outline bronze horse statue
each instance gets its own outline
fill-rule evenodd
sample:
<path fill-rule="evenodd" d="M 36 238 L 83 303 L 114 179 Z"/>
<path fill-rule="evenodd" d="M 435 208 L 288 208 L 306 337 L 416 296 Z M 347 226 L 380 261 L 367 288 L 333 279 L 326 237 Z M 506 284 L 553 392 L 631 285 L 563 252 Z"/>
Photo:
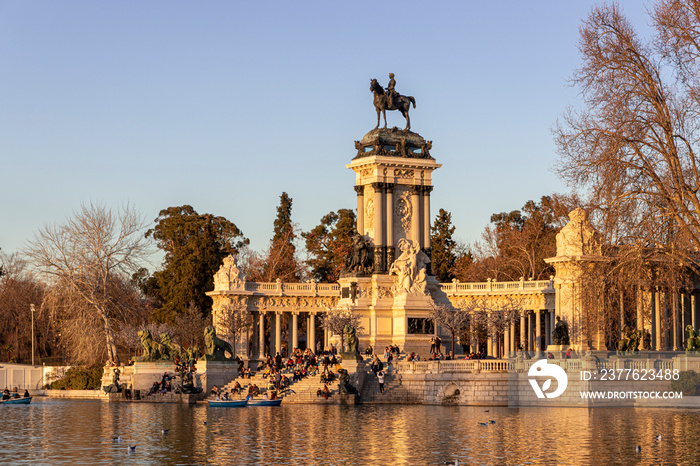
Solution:
<path fill-rule="evenodd" d="M 416 105 L 414 97 L 410 96 L 397 95 L 394 103 L 376 79 L 371 79 L 370 90 L 374 93 L 374 97 L 373 101 L 377 114 L 378 123 L 375 129 L 379 128 L 380 120 L 380 111 L 384 118 L 385 123 L 384 128 L 387 128 L 387 124 L 385 110 L 399 110 L 406 120 L 407 124 L 405 129 L 406 131 L 410 130 L 410 123 L 409 110 L 411 102 L 415 109 Z"/>

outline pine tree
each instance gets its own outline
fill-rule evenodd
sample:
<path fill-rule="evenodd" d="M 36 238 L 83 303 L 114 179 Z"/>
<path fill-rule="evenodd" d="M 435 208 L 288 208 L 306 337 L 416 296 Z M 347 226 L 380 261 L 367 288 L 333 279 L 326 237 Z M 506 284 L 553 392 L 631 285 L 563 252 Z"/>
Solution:
<path fill-rule="evenodd" d="M 431 230 L 431 244 L 432 252 L 431 256 L 432 266 L 432 272 L 440 282 L 449 282 L 454 276 L 455 260 L 456 262 L 455 248 L 456 244 L 452 237 L 456 228 L 451 223 L 451 214 L 443 209 L 440 209 Z"/>

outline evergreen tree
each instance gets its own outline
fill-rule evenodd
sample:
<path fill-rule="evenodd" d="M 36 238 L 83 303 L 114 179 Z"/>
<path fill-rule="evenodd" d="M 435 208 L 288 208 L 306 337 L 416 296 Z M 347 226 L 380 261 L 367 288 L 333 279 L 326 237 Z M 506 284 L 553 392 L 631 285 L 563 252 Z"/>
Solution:
<path fill-rule="evenodd" d="M 279 279 L 283 281 L 298 281 L 300 277 L 299 265 L 295 257 L 296 249 L 294 242 L 296 237 L 291 217 L 292 211 L 292 198 L 284 191 L 280 197 L 280 203 L 277 209 L 277 216 L 273 225 L 274 229 L 269 252 L 263 266 L 263 271 L 262 275 L 269 281 Z"/>
<path fill-rule="evenodd" d="M 306 249 L 310 256 L 306 262 L 314 279 L 320 282 L 335 282 L 340 278 L 340 273 L 344 266 L 345 259 L 352 254 L 352 238 L 355 231 L 355 212 L 351 209 L 340 209 L 336 212 L 331 212 L 321 218 L 321 223 L 308 232 L 302 233 L 305 240 Z"/>
<path fill-rule="evenodd" d="M 432 267 L 432 271 L 439 282 L 448 282 L 454 278 L 454 271 L 456 259 L 455 249 L 456 245 L 455 241 L 452 239 L 455 229 L 451 222 L 451 214 L 443 209 L 440 209 L 431 230 L 431 244 L 432 252 L 431 257 Z"/>
<path fill-rule="evenodd" d="M 184 312 L 192 305 L 200 309 L 206 314 L 211 311 L 212 301 L 204 293 L 213 289 L 213 276 L 220 267 L 224 257 L 230 254 L 237 254 L 238 250 L 249 243 L 235 224 L 224 218 L 208 214 L 199 215 L 190 205 L 171 207 L 161 211 L 156 221 L 156 227 L 147 231 L 146 236 L 154 237 L 159 248 L 166 252 L 162 270 L 154 273 L 157 283 L 157 294 L 163 305 L 153 316 L 158 320 L 173 322 L 178 315 Z"/>

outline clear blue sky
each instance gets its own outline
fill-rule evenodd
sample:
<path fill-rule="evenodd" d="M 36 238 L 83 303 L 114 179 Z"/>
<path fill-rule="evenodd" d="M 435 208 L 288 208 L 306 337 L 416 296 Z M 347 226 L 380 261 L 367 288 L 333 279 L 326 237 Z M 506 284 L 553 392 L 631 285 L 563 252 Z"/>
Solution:
<path fill-rule="evenodd" d="M 479 238 L 492 213 L 518 209 L 529 199 L 567 190 L 551 170 L 557 161 L 550 129 L 567 105 L 577 104 L 577 91 L 566 82 L 579 63 L 578 27 L 594 2 L 534 1 L 375 2 L 89 1 L 0 1 L 0 248 L 9 253 L 19 251 L 41 225 L 63 220 L 83 203 L 94 201 L 116 206 L 128 201 L 137 206 L 150 221 L 165 207 L 190 204 L 198 211 L 224 216 L 238 225 L 257 250 L 267 247 L 280 194 L 285 190 L 293 199 L 293 218 L 305 231 L 313 228 L 328 211 L 355 207 L 354 173 L 344 167 L 355 154 L 353 143 L 376 125 L 369 80 L 376 77 L 386 87 L 389 71 L 396 74 L 398 92 L 416 97 L 417 108 L 411 112 L 412 129 L 433 142 L 432 154 L 443 167 L 434 173 L 433 215 L 440 207 L 452 212 L 457 238 L 469 243 Z M 637 27 L 646 28 L 645 2 L 623 2 L 623 7 Z M 389 112 L 389 125 L 404 126 L 398 112 Z"/>

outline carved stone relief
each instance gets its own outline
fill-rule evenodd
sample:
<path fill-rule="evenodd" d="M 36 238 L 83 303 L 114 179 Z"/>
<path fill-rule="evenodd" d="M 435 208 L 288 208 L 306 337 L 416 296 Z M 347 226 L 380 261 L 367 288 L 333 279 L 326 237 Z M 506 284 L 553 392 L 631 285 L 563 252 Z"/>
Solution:
<path fill-rule="evenodd" d="M 412 208 L 410 197 L 410 192 L 404 187 L 396 188 L 396 193 L 397 193 L 394 210 L 394 222 L 395 228 L 397 228 L 405 235 L 410 231 Z"/>
<path fill-rule="evenodd" d="M 394 169 L 394 177 L 409 179 L 414 177 L 414 171 L 410 169 Z"/>

